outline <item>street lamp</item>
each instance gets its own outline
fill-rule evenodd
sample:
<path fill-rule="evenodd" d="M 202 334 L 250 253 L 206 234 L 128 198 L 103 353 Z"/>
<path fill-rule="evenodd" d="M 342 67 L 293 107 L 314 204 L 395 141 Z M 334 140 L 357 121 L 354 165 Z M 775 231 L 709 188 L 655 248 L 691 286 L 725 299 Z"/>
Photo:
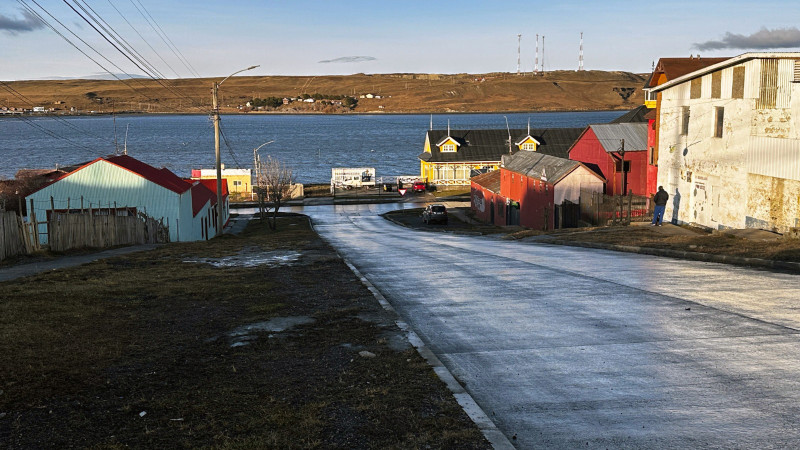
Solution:
<path fill-rule="evenodd" d="M 216 176 L 217 192 L 217 225 L 216 236 L 221 236 L 223 231 L 223 208 L 221 167 L 220 148 L 220 130 L 219 123 L 220 119 L 218 101 L 218 90 L 220 85 L 229 78 L 239 73 L 260 67 L 256 65 L 235 72 L 228 76 L 218 83 L 214 82 L 212 86 L 213 112 L 213 117 L 215 137 Z"/>
<path fill-rule="evenodd" d="M 256 185 L 260 185 L 259 169 L 260 165 L 260 157 L 257 153 L 258 150 L 263 147 L 274 142 L 274 139 L 264 143 L 257 147 L 253 149 L 254 159 L 254 168 L 256 179 Z"/>

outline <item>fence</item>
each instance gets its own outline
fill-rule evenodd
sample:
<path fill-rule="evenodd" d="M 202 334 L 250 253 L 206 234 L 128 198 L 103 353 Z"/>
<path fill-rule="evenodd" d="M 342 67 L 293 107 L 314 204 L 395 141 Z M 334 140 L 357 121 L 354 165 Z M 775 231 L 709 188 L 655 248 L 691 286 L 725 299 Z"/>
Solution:
<path fill-rule="evenodd" d="M 632 195 L 622 196 L 610 196 L 595 192 L 581 190 L 580 203 L 580 217 L 582 221 L 592 225 L 604 226 L 614 224 L 628 224 L 632 222 L 652 220 L 653 206 L 648 197 Z"/>
<path fill-rule="evenodd" d="M 75 248 L 93 247 L 100 248 L 127 245 L 168 242 L 169 234 L 167 227 L 161 222 L 145 215 L 118 216 L 114 215 L 72 214 L 54 213 L 47 223 L 48 227 L 48 240 L 51 251 L 63 251 Z"/>
<path fill-rule="evenodd" d="M 25 223 L 14 211 L 0 211 L 0 260 L 13 256 L 24 254 L 29 254 L 40 248 L 38 239 L 33 225 Z"/>

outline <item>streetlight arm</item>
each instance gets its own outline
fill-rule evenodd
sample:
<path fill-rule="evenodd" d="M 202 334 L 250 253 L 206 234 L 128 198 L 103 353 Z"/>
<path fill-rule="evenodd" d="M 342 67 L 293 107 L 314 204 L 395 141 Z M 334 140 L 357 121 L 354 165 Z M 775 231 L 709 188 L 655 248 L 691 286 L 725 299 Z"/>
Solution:
<path fill-rule="evenodd" d="M 233 76 L 242 72 L 254 69 L 260 67 L 260 65 L 256 65 L 237 71 L 226 77 L 221 81 L 216 85 L 218 86 L 220 85 L 229 78 Z"/>

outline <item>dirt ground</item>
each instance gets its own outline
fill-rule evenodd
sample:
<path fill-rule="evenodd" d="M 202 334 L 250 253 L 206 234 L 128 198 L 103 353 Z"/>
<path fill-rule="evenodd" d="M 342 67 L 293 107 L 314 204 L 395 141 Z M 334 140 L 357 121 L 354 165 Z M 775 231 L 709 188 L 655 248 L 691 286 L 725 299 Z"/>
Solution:
<path fill-rule="evenodd" d="M 405 341 L 393 321 L 335 253 L 309 227 L 306 217 L 283 217 L 275 233 L 255 221 L 243 234 L 198 243 L 170 244 L 153 250 L 0 284 L 0 440 L 3 448 L 137 448 L 490 448 L 487 442 L 424 360 Z"/>

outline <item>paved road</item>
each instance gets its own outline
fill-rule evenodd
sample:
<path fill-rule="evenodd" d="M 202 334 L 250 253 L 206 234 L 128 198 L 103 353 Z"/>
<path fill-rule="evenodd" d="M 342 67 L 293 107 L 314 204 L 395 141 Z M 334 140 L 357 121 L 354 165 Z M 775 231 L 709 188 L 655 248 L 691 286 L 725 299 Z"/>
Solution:
<path fill-rule="evenodd" d="M 723 265 L 587 249 L 509 242 L 491 238 L 411 231 L 385 221 L 376 213 L 403 206 L 362 205 L 343 207 L 324 206 L 305 208 L 320 232 L 374 284 L 453 373 L 500 428 L 519 448 L 800 448 L 800 277 Z"/>

